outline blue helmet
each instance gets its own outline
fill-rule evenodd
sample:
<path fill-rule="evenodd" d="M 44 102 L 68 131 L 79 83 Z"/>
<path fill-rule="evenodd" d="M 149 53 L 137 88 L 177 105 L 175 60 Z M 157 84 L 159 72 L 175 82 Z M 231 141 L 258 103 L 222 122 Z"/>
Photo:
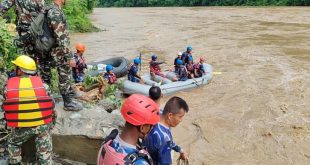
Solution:
<path fill-rule="evenodd" d="M 192 51 L 190 50 L 192 50 L 192 46 L 188 46 L 187 49 L 188 50 Z"/>
<path fill-rule="evenodd" d="M 183 63 L 184 62 L 180 59 L 177 60 L 177 65 L 182 65 Z"/>
<path fill-rule="evenodd" d="M 189 56 L 188 59 L 188 61 L 193 61 L 193 57 L 191 56 Z"/>
<path fill-rule="evenodd" d="M 153 54 L 151 58 L 152 58 L 153 61 L 157 59 L 157 55 L 155 54 Z"/>
<path fill-rule="evenodd" d="M 138 58 L 135 58 L 134 61 L 135 64 L 140 64 L 141 62 L 142 61 Z"/>
<path fill-rule="evenodd" d="M 106 68 L 107 73 L 108 72 L 112 70 L 113 70 L 113 66 L 111 65 L 107 65 Z"/>

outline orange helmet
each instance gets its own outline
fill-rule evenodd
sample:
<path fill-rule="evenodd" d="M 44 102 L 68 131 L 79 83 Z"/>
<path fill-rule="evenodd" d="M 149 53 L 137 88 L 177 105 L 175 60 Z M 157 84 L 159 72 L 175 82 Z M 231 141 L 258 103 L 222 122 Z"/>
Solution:
<path fill-rule="evenodd" d="M 81 52 L 85 52 L 86 49 L 84 44 L 80 43 L 77 43 L 75 46 L 77 51 Z"/>
<path fill-rule="evenodd" d="M 150 98 L 143 95 L 137 94 L 133 94 L 125 100 L 121 109 L 121 113 L 124 119 L 129 123 L 133 125 L 138 126 L 148 124 L 153 125 L 159 122 L 160 117 L 159 114 L 159 109 L 157 104 L 152 100 Z"/>
<path fill-rule="evenodd" d="M 205 62 L 205 58 L 201 56 L 200 59 L 199 57 L 200 62 Z"/>

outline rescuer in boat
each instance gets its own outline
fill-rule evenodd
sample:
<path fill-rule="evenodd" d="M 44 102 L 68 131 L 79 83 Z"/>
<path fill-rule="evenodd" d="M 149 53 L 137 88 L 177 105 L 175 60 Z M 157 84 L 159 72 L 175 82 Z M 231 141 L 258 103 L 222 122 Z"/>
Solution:
<path fill-rule="evenodd" d="M 188 46 L 186 49 L 186 51 L 182 53 L 182 57 L 181 57 L 183 61 L 184 64 L 187 64 L 188 62 L 188 58 L 191 57 L 192 57 L 192 46 Z"/>
<path fill-rule="evenodd" d="M 155 54 L 154 53 L 151 57 L 150 66 L 149 65 L 150 69 L 150 72 L 151 78 L 154 82 L 155 76 L 155 75 L 162 76 L 160 77 L 165 77 L 165 76 L 162 72 L 161 74 L 161 70 L 160 65 L 166 62 L 158 62 L 157 59 L 157 55 Z"/>
<path fill-rule="evenodd" d="M 199 62 L 195 64 L 194 65 L 194 75 L 197 79 L 197 77 L 201 77 L 206 74 L 206 72 L 203 65 L 205 61 L 205 58 L 204 57 L 200 57 L 199 60 Z"/>
<path fill-rule="evenodd" d="M 128 80 L 133 82 L 142 83 L 142 84 L 144 83 L 142 79 L 138 74 L 139 69 L 139 65 L 141 62 L 142 61 L 138 58 L 136 58 L 135 57 L 134 62 L 129 68 L 128 73 Z"/>
<path fill-rule="evenodd" d="M 191 57 L 188 58 L 188 63 L 186 64 L 186 68 L 188 72 L 188 78 L 190 79 L 194 78 L 194 67 L 193 58 Z"/>
<path fill-rule="evenodd" d="M 117 83 L 117 79 L 115 74 L 113 72 L 113 66 L 111 65 L 107 65 L 106 68 L 106 74 L 105 72 L 104 77 L 108 82 L 109 84 L 113 84 Z"/>

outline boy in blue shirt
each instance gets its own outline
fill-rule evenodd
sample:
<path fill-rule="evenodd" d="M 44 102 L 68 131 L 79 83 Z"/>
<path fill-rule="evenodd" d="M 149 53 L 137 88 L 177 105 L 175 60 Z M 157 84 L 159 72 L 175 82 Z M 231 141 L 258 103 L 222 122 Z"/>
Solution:
<path fill-rule="evenodd" d="M 171 127 L 176 127 L 182 120 L 182 119 L 189 109 L 187 103 L 182 98 L 176 97 L 172 97 L 166 104 L 164 108 L 163 113 L 158 124 L 155 125 L 143 143 L 152 157 L 154 165 L 168 165 L 172 164 L 172 159 L 171 154 L 172 150 L 180 153 L 180 159 L 184 160 L 188 160 L 187 154 L 182 150 L 180 146 L 176 145 L 173 141 L 173 138 L 171 132 Z"/>

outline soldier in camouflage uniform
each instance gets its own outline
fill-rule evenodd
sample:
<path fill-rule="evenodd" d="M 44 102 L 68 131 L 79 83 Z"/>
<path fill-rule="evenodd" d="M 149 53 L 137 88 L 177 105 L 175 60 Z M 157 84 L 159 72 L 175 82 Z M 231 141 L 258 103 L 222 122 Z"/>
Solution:
<path fill-rule="evenodd" d="M 53 109 L 52 107 L 53 113 L 52 117 L 48 116 L 46 117 L 52 118 L 53 122 L 48 122 L 44 124 L 37 124 L 37 126 L 20 126 L 20 122 L 24 122 L 21 120 L 28 120 L 26 119 L 14 119 L 14 121 L 7 119 L 7 123 L 11 122 L 18 122 L 17 126 L 12 127 L 12 132 L 7 141 L 8 145 L 7 149 L 9 154 L 9 164 L 13 164 L 20 165 L 22 160 L 21 153 L 21 148 L 22 144 L 26 142 L 33 137 L 35 137 L 36 155 L 37 159 L 37 163 L 41 165 L 52 165 L 52 140 L 51 136 L 50 131 L 53 127 L 56 119 L 54 107 Z M 13 62 L 16 66 L 16 75 L 21 78 L 28 78 L 35 74 L 36 65 L 33 59 L 27 56 L 20 56 Z M 34 114 L 38 112 L 35 110 L 40 110 L 42 114 L 42 119 L 47 120 L 47 118 L 43 117 L 43 113 L 48 112 L 41 107 L 44 102 L 39 103 L 37 99 L 35 104 L 39 105 L 39 109 L 28 110 Z M 14 104 L 18 104 L 18 107 L 25 106 L 29 108 L 31 103 L 26 104 L 24 100 L 19 102 L 13 102 Z M 35 90 L 41 87 L 33 85 L 39 82 L 34 83 L 35 80 L 31 80 L 32 82 L 33 89 L 26 88 L 29 90 Z M 51 92 L 46 84 L 43 85 L 48 96 L 51 96 Z M 9 96 L 7 86 L 4 89 L 4 96 Z M 23 97 L 29 98 L 28 94 L 24 96 L 18 95 L 19 99 L 17 100 L 23 99 Z M 22 110 L 13 110 L 16 111 L 22 111 L 20 112 L 13 112 L 19 114 L 18 116 L 23 114 Z M 43 96 L 35 94 L 34 100 Z M 38 121 L 36 120 L 40 118 L 32 118 L 29 122 Z M 5 113 L 12 112 L 4 107 Z M 28 66 L 32 66 L 30 70 Z M 28 90 L 23 89 L 24 92 Z M 11 100 L 5 97 L 4 100 L 6 99 Z M 37 80 L 42 82 L 41 79 Z M 28 99 L 28 102 L 32 101 Z M 40 91 L 34 92 L 36 93 Z"/>
<path fill-rule="evenodd" d="M 71 69 L 68 62 L 74 67 L 74 62 L 73 55 L 69 51 L 69 44 L 70 44 L 66 21 L 64 14 L 61 8 L 65 4 L 66 0 L 55 0 L 53 6 L 48 12 L 48 22 L 50 27 L 53 31 L 57 42 L 55 47 L 50 52 L 39 55 L 36 52 L 32 43 L 32 40 L 28 29 L 32 20 L 31 16 L 35 17 L 40 12 L 44 12 L 43 5 L 44 7 L 44 0 L 18 0 L 19 3 L 16 3 L 16 0 L 4 0 L 0 6 L 0 13 L 5 13 L 11 7 L 15 4 L 17 8 L 17 13 L 18 19 L 17 30 L 20 36 L 20 41 L 21 41 L 19 46 L 23 48 L 24 52 L 29 55 L 33 58 L 38 60 L 38 66 L 40 75 L 45 82 L 49 84 L 51 83 L 51 66 L 55 67 L 55 62 L 58 71 L 59 77 L 59 88 L 63 98 L 64 102 L 64 109 L 66 110 L 77 111 L 83 108 L 81 104 L 73 101 L 71 93 L 72 93 L 72 89 L 70 80 L 71 76 Z"/>
<path fill-rule="evenodd" d="M 0 4 L 0 16 L 2 16 L 6 13 L 7 13 L 10 8 L 14 6 L 16 7 L 16 15 L 17 17 L 16 30 L 18 34 L 17 46 L 23 50 L 24 54 L 27 54 L 33 57 L 34 57 L 34 46 L 31 41 L 30 37 L 29 28 L 30 24 L 32 21 L 32 17 L 35 17 L 38 13 L 43 11 L 44 4 L 44 0 L 18 0 L 18 4 L 16 0 L 3 0 Z M 4 160 L 6 153 L 6 139 L 2 139 L 2 138 L 8 134 L 4 133 L 7 132 L 6 125 L 6 124 L 2 110 L 1 109 L 0 116 L 0 137 L 2 140 L 0 142 L 0 160 Z M 6 73 L 2 70 L 0 74 L 0 100 L 0 104 L 2 104 L 3 95 L 1 93 L 4 91 L 1 91 L 3 88 L 6 81 L 7 77 Z M 3 61 L 2 58 L 1 61 Z M 2 163 L 1 161 L 0 164 Z"/>
<path fill-rule="evenodd" d="M 43 0 L 3 0 L 1 4 L 0 5 L 0 16 L 1 16 L 7 12 L 11 7 L 15 5 L 16 7 L 16 14 L 17 18 L 16 31 L 18 32 L 19 36 L 18 40 L 17 41 L 17 46 L 23 50 L 23 53 L 29 55 L 34 58 L 35 51 L 34 48 L 29 30 L 29 27 L 33 19 L 40 13 L 44 11 L 44 5 L 45 1 Z"/>
<path fill-rule="evenodd" d="M 67 30 L 67 23 L 63 12 L 61 9 L 62 6 L 65 5 L 66 0 L 54 0 L 53 6 L 48 10 L 47 17 L 48 22 L 49 26 L 52 30 L 56 39 L 56 47 L 53 48 L 50 53 L 52 59 L 56 60 L 56 66 L 58 71 L 59 77 L 59 87 L 64 103 L 64 110 L 77 111 L 83 108 L 81 104 L 73 101 L 72 99 L 72 95 L 70 95 L 71 91 L 71 66 L 75 66 L 75 62 L 72 52 L 71 54 L 69 49 L 70 41 L 69 34 Z M 43 62 L 39 62 L 42 68 L 49 68 L 50 66 Z M 46 73 L 42 73 L 42 77 L 50 75 L 50 70 L 45 69 Z"/>

